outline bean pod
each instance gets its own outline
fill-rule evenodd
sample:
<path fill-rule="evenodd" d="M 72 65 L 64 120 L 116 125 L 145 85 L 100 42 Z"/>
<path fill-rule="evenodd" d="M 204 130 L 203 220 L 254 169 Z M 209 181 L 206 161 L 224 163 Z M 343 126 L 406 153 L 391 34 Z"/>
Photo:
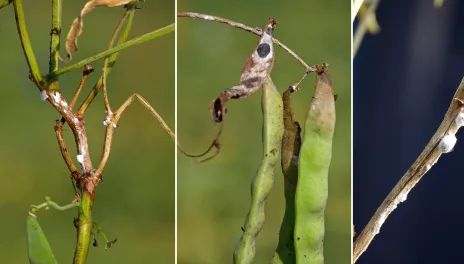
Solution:
<path fill-rule="evenodd" d="M 315 92 L 305 122 L 305 129 L 300 153 L 299 164 L 299 173 L 295 204 L 296 216 L 294 236 L 294 240 L 296 255 L 296 263 L 301 264 L 320 264 L 324 263 L 323 249 L 324 231 L 324 214 L 328 196 L 328 173 L 331 160 L 332 144 L 336 116 L 335 111 L 335 99 L 331 79 L 326 65 L 317 65 Z"/>

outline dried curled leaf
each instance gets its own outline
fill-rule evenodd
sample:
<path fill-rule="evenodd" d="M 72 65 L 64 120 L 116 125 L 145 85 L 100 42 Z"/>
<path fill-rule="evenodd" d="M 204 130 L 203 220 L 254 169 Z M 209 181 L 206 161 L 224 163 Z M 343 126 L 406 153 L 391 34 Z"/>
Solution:
<path fill-rule="evenodd" d="M 268 78 L 273 67 L 274 61 L 274 52 L 272 34 L 277 22 L 274 18 L 270 18 L 264 29 L 264 31 L 256 47 L 248 57 L 243 68 L 240 79 L 239 85 L 234 86 L 222 92 L 212 103 L 210 107 L 210 113 L 211 117 L 214 122 L 222 122 L 225 111 L 225 103 L 231 99 L 246 98 L 258 90 Z"/>
<path fill-rule="evenodd" d="M 84 7 L 81 11 L 79 16 L 74 20 L 72 24 L 69 32 L 66 39 L 66 43 L 67 59 L 63 59 L 59 58 L 64 61 L 70 61 L 72 58 L 72 54 L 78 50 L 77 45 L 77 41 L 78 37 L 82 34 L 83 28 L 83 16 L 93 10 L 95 7 L 100 6 L 114 7 L 118 6 L 125 5 L 132 2 L 136 2 L 138 0 L 92 0 L 87 2 Z"/>

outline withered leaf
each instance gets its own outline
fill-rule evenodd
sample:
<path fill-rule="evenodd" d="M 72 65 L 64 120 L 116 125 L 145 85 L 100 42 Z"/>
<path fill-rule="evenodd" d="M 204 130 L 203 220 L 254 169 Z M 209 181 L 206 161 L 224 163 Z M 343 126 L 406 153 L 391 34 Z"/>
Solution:
<path fill-rule="evenodd" d="M 72 24 L 69 32 L 66 39 L 66 43 L 67 59 L 60 59 L 67 62 L 72 59 L 72 54 L 78 50 L 77 45 L 77 41 L 78 37 L 82 34 L 83 28 L 83 16 L 93 10 L 95 7 L 100 6 L 114 7 L 124 5 L 132 2 L 136 2 L 138 0 L 92 0 L 87 2 L 84 7 L 81 11 L 79 16 L 74 20 Z"/>
<path fill-rule="evenodd" d="M 233 99 L 245 98 L 256 92 L 268 78 L 272 70 L 274 62 L 274 52 L 272 34 L 277 22 L 274 18 L 270 18 L 264 29 L 264 31 L 256 47 L 248 57 L 241 72 L 240 83 L 222 92 L 210 105 L 210 114 L 213 121 L 218 123 L 222 122 L 225 115 L 225 104 L 228 100 Z"/>

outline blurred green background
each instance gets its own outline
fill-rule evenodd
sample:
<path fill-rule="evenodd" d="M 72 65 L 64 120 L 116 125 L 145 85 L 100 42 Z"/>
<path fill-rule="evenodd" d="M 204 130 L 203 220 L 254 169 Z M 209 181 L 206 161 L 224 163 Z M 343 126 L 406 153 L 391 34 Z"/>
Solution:
<path fill-rule="evenodd" d="M 104 173 L 104 185 L 97 189 L 93 215 L 110 239 L 117 237 L 119 241 L 108 251 L 104 250 L 104 240 L 99 238 L 100 247 L 90 249 L 88 263 L 174 263 L 175 177 L 174 145 L 155 120 L 140 104 L 134 103 L 123 116 L 115 133 L 111 155 Z M 0 263 L 28 263 L 26 241 L 26 217 L 29 205 L 43 202 L 46 195 L 60 204 L 70 203 L 74 196 L 68 170 L 61 157 L 54 133 L 54 120 L 59 117 L 49 103 L 41 101 L 38 90 L 28 78 L 28 71 L 16 31 L 12 5 L 0 10 L 0 67 L 2 95 L 0 99 L 1 124 L 0 141 Z M 175 68 L 175 33 L 165 36 L 123 51 L 108 79 L 109 98 L 113 108 L 118 108 L 131 93 L 137 92 L 146 98 L 174 130 Z M 73 63 L 106 49 L 113 30 L 125 9 L 121 7 L 111 8 L 99 7 L 84 17 L 84 31 L 79 40 L 79 51 L 73 55 Z M 52 210 L 38 212 L 40 223 L 47 236 L 59 263 L 70 263 L 74 252 L 76 232 L 73 226 L 73 217 L 77 215 L 76 209 L 62 212 Z M 26 20 L 34 50 L 43 73 L 48 69 L 49 38 L 51 26 L 51 0 L 46 0 L 24 1 Z M 130 39 L 175 22 L 175 1 L 146 1 L 136 13 Z M 104 135 L 103 121 L 105 117 L 101 94 L 89 109 L 85 117 L 93 163 L 97 165 L 100 157 Z M 87 1 L 73 1 L 63 1 L 63 40 L 73 20 Z M 69 101 L 79 83 L 82 73 L 80 69 L 60 77 L 62 92 Z M 101 73 L 102 60 L 93 64 L 96 71 L 90 76 L 84 92 L 85 97 Z M 65 127 L 66 139 L 73 158 L 76 154 L 70 129 Z"/>
<path fill-rule="evenodd" d="M 191 11 L 219 16 L 243 23 L 252 27 L 263 26 L 271 15 L 279 21 L 274 36 L 295 51 L 310 65 L 324 62 L 329 63 L 335 91 L 339 96 L 337 102 L 337 123 L 334 138 L 333 155 L 329 178 L 329 198 L 326 213 L 325 263 L 350 263 L 351 227 L 351 164 L 350 160 L 351 152 L 351 108 L 350 71 L 351 65 L 350 22 L 350 2 L 345 0 L 307 1 L 235 1 L 231 2 L 178 0 L 178 11 Z M 211 161 L 198 165 L 194 161 L 179 154 L 178 161 L 178 263 L 231 263 L 234 246 L 242 233 L 241 229 L 250 205 L 250 182 L 260 164 L 262 155 L 261 134 L 262 119 L 261 108 L 261 91 L 246 99 L 233 100 L 228 103 L 228 115 L 222 139 L 222 153 Z M 259 38 L 247 32 L 214 22 L 178 17 L 178 134 L 180 142 L 190 152 L 201 152 L 210 144 L 215 131 L 209 117 L 208 106 L 219 93 L 237 83 L 245 60 L 256 44 Z M 266 204 L 266 223 L 257 240 L 256 263 L 269 263 L 277 244 L 278 234 L 284 211 L 283 178 L 279 167 L 275 177 L 275 185 Z M 272 78 L 278 89 L 282 92 L 300 78 L 304 72 L 303 67 L 278 46 Z M 293 95 L 293 101 L 299 122 L 303 123 L 313 92 L 315 77 L 312 73 L 300 87 L 301 91 Z"/>

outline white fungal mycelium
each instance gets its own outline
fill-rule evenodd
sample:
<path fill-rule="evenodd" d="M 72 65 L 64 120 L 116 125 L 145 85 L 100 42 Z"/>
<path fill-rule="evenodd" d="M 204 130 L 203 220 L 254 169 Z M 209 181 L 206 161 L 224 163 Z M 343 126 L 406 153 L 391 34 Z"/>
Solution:
<path fill-rule="evenodd" d="M 404 195 L 398 197 L 399 201 L 401 202 L 405 202 L 407 198 L 408 194 L 409 193 L 405 193 Z"/>
<path fill-rule="evenodd" d="M 385 213 L 381 213 L 379 217 L 377 221 L 376 221 L 374 225 L 373 232 L 374 234 L 378 234 L 380 231 L 381 226 L 383 225 L 386 219 L 387 215 Z"/>
<path fill-rule="evenodd" d="M 58 104 L 61 102 L 61 94 L 59 92 L 55 92 L 55 94 L 51 93 L 54 101 Z"/>
<path fill-rule="evenodd" d="M 40 96 L 42 101 L 46 101 L 48 98 L 49 97 L 46 91 L 47 90 L 43 90 L 40 92 Z"/>
<path fill-rule="evenodd" d="M 80 146 L 79 149 L 80 153 L 83 155 L 84 155 L 86 148 L 84 146 Z"/>
<path fill-rule="evenodd" d="M 441 140 L 438 146 L 439 150 L 443 153 L 447 153 L 451 151 L 454 147 L 456 143 L 457 139 L 455 135 L 453 134 L 446 134 Z"/>
<path fill-rule="evenodd" d="M 61 102 L 62 106 L 67 107 L 68 105 L 66 101 L 63 101 Z"/>
<path fill-rule="evenodd" d="M 464 126 L 464 113 L 462 112 L 460 112 L 456 117 L 455 121 L 457 126 L 460 127 Z"/>
<path fill-rule="evenodd" d="M 78 123 L 79 121 L 77 117 L 74 117 L 73 119 L 74 123 Z"/>
<path fill-rule="evenodd" d="M 84 162 L 84 155 L 77 155 L 77 161 L 81 164 L 85 163 Z"/>
<path fill-rule="evenodd" d="M 204 16 L 204 19 L 207 20 L 214 20 L 212 17 L 208 16 Z"/>
<path fill-rule="evenodd" d="M 115 123 L 111 120 L 110 116 L 107 116 L 103 122 L 104 126 L 112 125 L 115 129 L 117 127 L 116 123 Z"/>

